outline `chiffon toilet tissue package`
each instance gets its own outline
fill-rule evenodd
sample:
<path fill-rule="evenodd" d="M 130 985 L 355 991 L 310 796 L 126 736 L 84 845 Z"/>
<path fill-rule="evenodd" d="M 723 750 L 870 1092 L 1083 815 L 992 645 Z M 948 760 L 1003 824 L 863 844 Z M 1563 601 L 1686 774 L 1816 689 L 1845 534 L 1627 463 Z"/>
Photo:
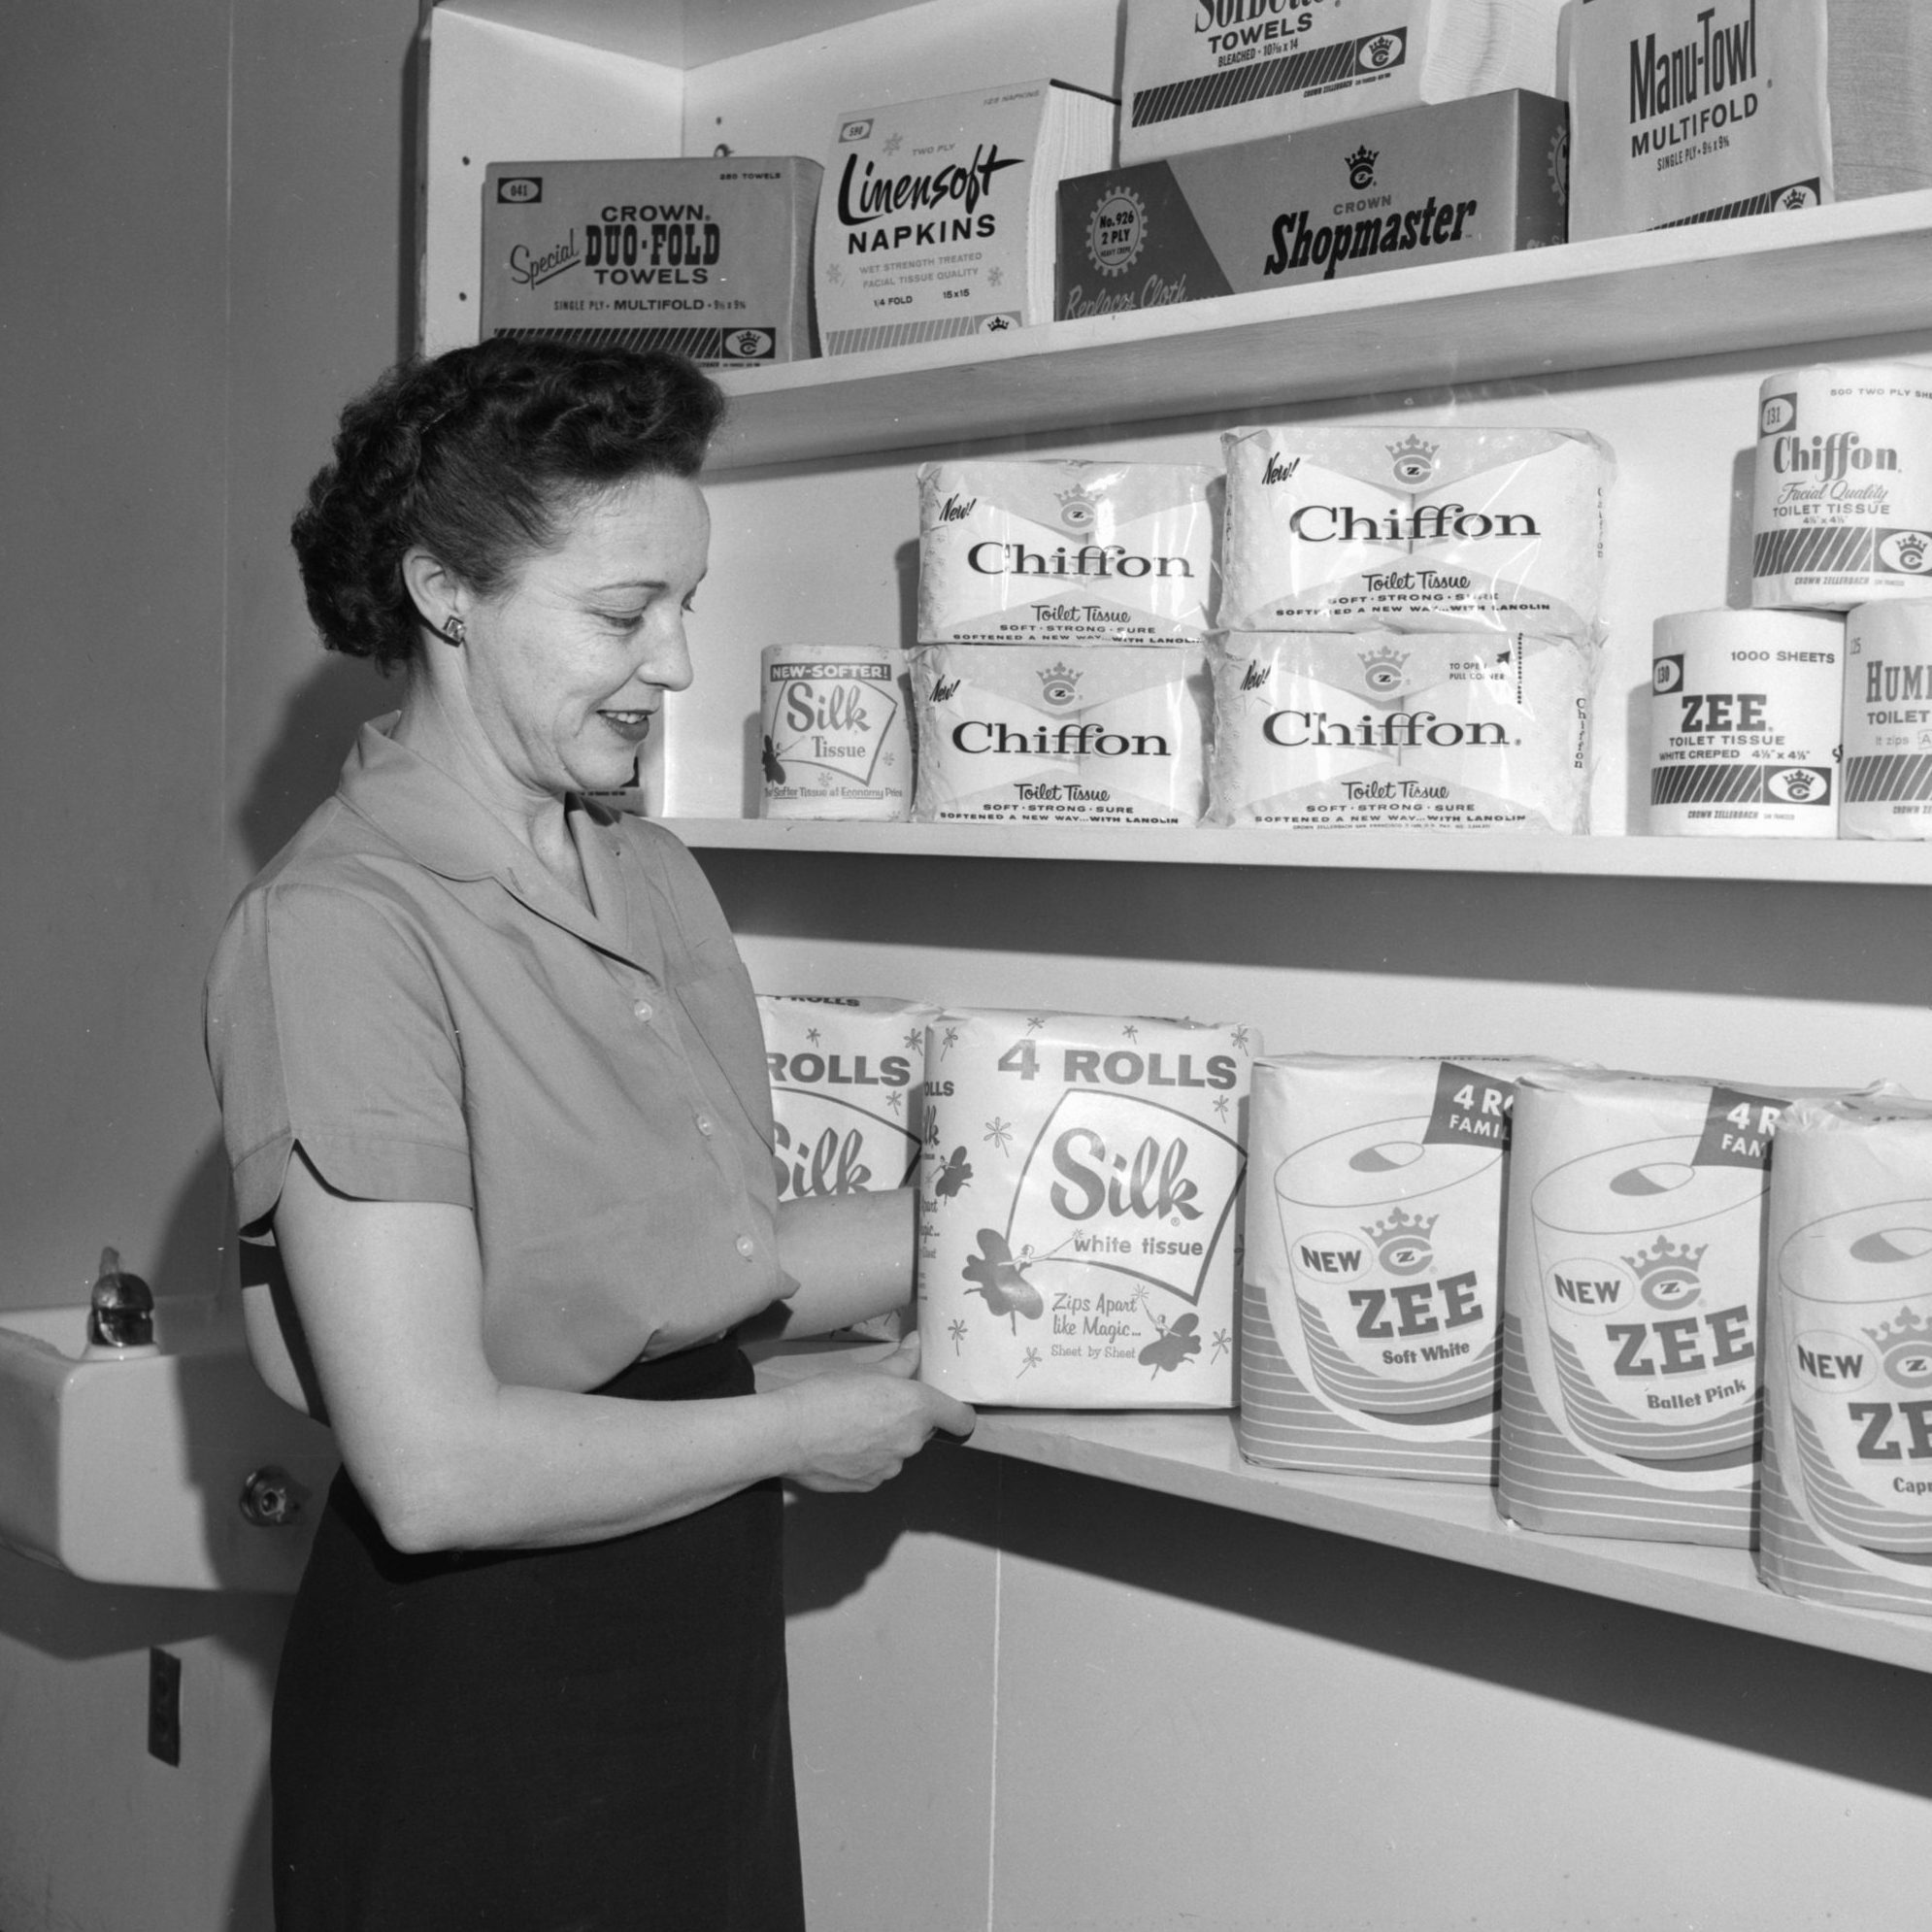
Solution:
<path fill-rule="evenodd" d="M 1608 446 L 1581 431 L 1407 424 L 1373 426 L 1306 425 L 1232 431 L 1223 436 L 1227 492 L 1218 617 L 1223 630 L 1495 630 L 1589 640 L 1597 638 L 1604 567 L 1605 508 L 1615 463 Z"/>
<path fill-rule="evenodd" d="M 1759 1575 L 1773 1588 L 1811 1600 L 1881 1610 L 1932 1614 L 1932 1104 L 1889 1096 L 1794 1104 L 1781 1124 L 1771 1190 L 1765 1377 L 1767 1400 Z"/>
<path fill-rule="evenodd" d="M 1544 1531 L 1745 1548 L 1752 1542 L 1762 1387 L 1760 1351 L 1767 1194 L 1773 1136 L 1792 1096 L 1700 1081 L 1572 1068 L 1527 1074 L 1517 1085 L 1507 1228 L 1499 1494 L 1506 1514 L 1525 1527 Z"/>
<path fill-rule="evenodd" d="M 1582 833 L 1588 829 L 1591 699 L 1600 650 L 1591 643 L 1516 633 L 1233 632 L 1214 650 L 1215 733 L 1211 764 L 1211 821 L 1222 825 L 1266 824 L 1315 828 L 1402 827 Z"/>
<path fill-rule="evenodd" d="M 989 821 L 1103 824 L 1197 824 L 1207 808 L 1207 739 L 1214 699 L 1205 650 L 1198 646 L 1085 647 L 934 645 L 913 652 L 917 765 L 913 816 L 920 822 Z"/>
<path fill-rule="evenodd" d="M 1235 1291 L 1244 1121 L 1255 1038 L 1249 1027 L 1165 1019 L 962 1009 L 938 1015 L 927 1027 L 925 1142 L 920 1183 L 919 1317 L 922 1379 L 968 1402 L 1056 1409 L 1231 1409 L 1235 1400 Z"/>
<path fill-rule="evenodd" d="M 1268 1466 L 1491 1483 L 1495 1454 L 1505 1194 L 1516 1081 L 1525 1072 L 1557 1064 L 1540 1058 L 1364 1058 L 1312 1054 L 1263 1058 L 1253 1065 L 1242 1308 L 1239 1445 L 1246 1458 Z"/>
<path fill-rule="evenodd" d="M 1201 641 L 1213 627 L 1220 472 L 1202 466 L 1093 461 L 1005 460 L 932 463 L 919 468 L 920 529 L 917 625 L 919 642 L 1120 644 Z"/>

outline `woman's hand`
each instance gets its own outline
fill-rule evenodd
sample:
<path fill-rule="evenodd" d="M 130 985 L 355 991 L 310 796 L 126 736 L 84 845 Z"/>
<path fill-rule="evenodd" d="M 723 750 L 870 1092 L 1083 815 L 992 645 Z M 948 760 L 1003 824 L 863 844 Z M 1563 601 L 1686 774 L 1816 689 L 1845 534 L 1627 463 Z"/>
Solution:
<path fill-rule="evenodd" d="M 796 1436 L 796 1458 L 783 1473 L 805 1488 L 829 1492 L 864 1492 L 898 1475 L 903 1463 L 939 1431 L 964 1441 L 975 1427 L 976 1414 L 967 1405 L 916 1380 L 919 1357 L 918 1336 L 909 1335 L 889 1355 L 863 1368 L 817 1375 L 795 1383 L 772 1398 L 790 1405 Z"/>

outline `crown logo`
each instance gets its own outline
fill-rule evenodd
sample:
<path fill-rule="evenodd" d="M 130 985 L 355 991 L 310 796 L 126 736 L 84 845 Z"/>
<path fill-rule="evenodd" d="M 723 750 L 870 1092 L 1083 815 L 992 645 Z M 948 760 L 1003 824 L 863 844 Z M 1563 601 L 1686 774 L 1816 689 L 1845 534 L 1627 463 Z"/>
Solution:
<path fill-rule="evenodd" d="M 1083 674 L 1061 660 L 1037 673 L 1044 700 L 1053 707 L 1064 707 L 1073 703 L 1078 697 L 1078 687 Z"/>
<path fill-rule="evenodd" d="M 1361 652 L 1360 659 L 1364 680 L 1373 693 L 1383 694 L 1394 691 L 1403 682 L 1408 653 L 1389 646 Z"/>
<path fill-rule="evenodd" d="M 1921 532 L 1907 532 L 1899 538 L 1896 547 L 1899 559 L 1906 570 L 1915 573 L 1923 569 L 1930 540 Z"/>
<path fill-rule="evenodd" d="M 1394 476 L 1404 483 L 1415 484 L 1427 481 L 1435 472 L 1440 446 L 1427 442 L 1418 435 L 1412 435 L 1386 447 L 1391 457 Z"/>
<path fill-rule="evenodd" d="M 1060 509 L 1060 519 L 1063 525 L 1071 530 L 1083 531 L 1091 528 L 1097 520 L 1100 498 L 1099 492 L 1083 485 L 1077 484 L 1070 489 L 1055 493 Z"/>
<path fill-rule="evenodd" d="M 1923 1345 L 1932 1339 L 1932 1319 L 1922 1318 L 1910 1309 L 1902 1307 L 1897 1316 L 1877 1328 L 1863 1330 L 1876 1349 L 1884 1353 L 1902 1344 Z"/>
<path fill-rule="evenodd" d="M 1640 1293 L 1654 1306 L 1684 1306 L 1700 1289 L 1699 1267 L 1709 1244 L 1693 1247 L 1673 1242 L 1667 1234 L 1660 1234 L 1655 1243 L 1632 1255 L 1621 1256 L 1624 1266 L 1634 1274 Z"/>
<path fill-rule="evenodd" d="M 1434 1257 L 1430 1236 L 1438 1216 L 1411 1216 L 1398 1205 L 1387 1217 L 1363 1229 L 1368 1240 L 1375 1246 L 1380 1263 L 1386 1272 L 1399 1276 L 1420 1274 L 1432 1266 Z"/>
<path fill-rule="evenodd" d="M 1365 144 L 1344 158 L 1351 187 L 1359 189 L 1365 188 L 1373 183 L 1375 167 L 1379 157 L 1378 151 L 1371 150 Z"/>

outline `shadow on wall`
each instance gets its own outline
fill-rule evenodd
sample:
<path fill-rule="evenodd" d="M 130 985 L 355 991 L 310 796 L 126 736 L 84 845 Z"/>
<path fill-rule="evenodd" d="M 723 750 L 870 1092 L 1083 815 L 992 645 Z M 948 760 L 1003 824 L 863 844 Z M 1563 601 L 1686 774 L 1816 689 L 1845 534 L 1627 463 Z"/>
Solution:
<path fill-rule="evenodd" d="M 1614 1716 L 1921 1797 L 1932 1797 L 1932 1764 L 1917 1741 L 1932 1718 L 1932 1676 L 1102 1481 L 934 1444 L 899 1480 L 865 1497 L 801 1497 L 787 1514 L 788 1615 L 823 1609 L 861 1588 L 903 1534 L 960 1537 L 1021 1559 Z"/>
<path fill-rule="evenodd" d="M 253 871 L 266 864 L 300 827 L 311 812 L 333 792 L 345 759 L 363 721 L 399 708 L 404 688 L 399 678 L 384 679 L 365 662 L 329 653 L 290 695 L 276 741 L 258 766 L 236 818 Z"/>

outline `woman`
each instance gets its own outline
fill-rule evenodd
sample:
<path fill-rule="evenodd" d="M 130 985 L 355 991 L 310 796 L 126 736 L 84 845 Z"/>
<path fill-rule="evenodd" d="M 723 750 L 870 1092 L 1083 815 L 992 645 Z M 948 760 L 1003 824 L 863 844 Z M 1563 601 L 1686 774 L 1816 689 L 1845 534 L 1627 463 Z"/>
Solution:
<path fill-rule="evenodd" d="M 297 1928 L 791 1928 L 802 1924 L 784 1688 L 779 1478 L 820 1489 L 869 1489 L 938 1430 L 968 1433 L 972 1412 L 916 1381 L 916 1341 L 878 1366 L 758 1395 L 728 1331 L 760 1315 L 797 1334 L 842 1326 L 905 1299 L 913 1223 L 907 1195 L 856 1197 L 809 1223 L 777 1214 L 763 1049 L 748 979 L 703 875 L 668 833 L 583 802 L 623 784 L 666 696 L 691 682 L 683 618 L 705 571 L 709 517 L 694 479 L 722 405 L 715 384 L 677 358 L 497 341 L 398 368 L 352 405 L 293 530 L 310 609 L 327 646 L 407 670 L 402 710 L 364 728 L 335 794 L 242 896 L 210 974 L 207 1032 L 244 1231 L 259 1238 L 307 1396 L 327 1411 L 344 1457 L 293 1614 L 277 1689 L 271 1771 L 278 1927 Z"/>

